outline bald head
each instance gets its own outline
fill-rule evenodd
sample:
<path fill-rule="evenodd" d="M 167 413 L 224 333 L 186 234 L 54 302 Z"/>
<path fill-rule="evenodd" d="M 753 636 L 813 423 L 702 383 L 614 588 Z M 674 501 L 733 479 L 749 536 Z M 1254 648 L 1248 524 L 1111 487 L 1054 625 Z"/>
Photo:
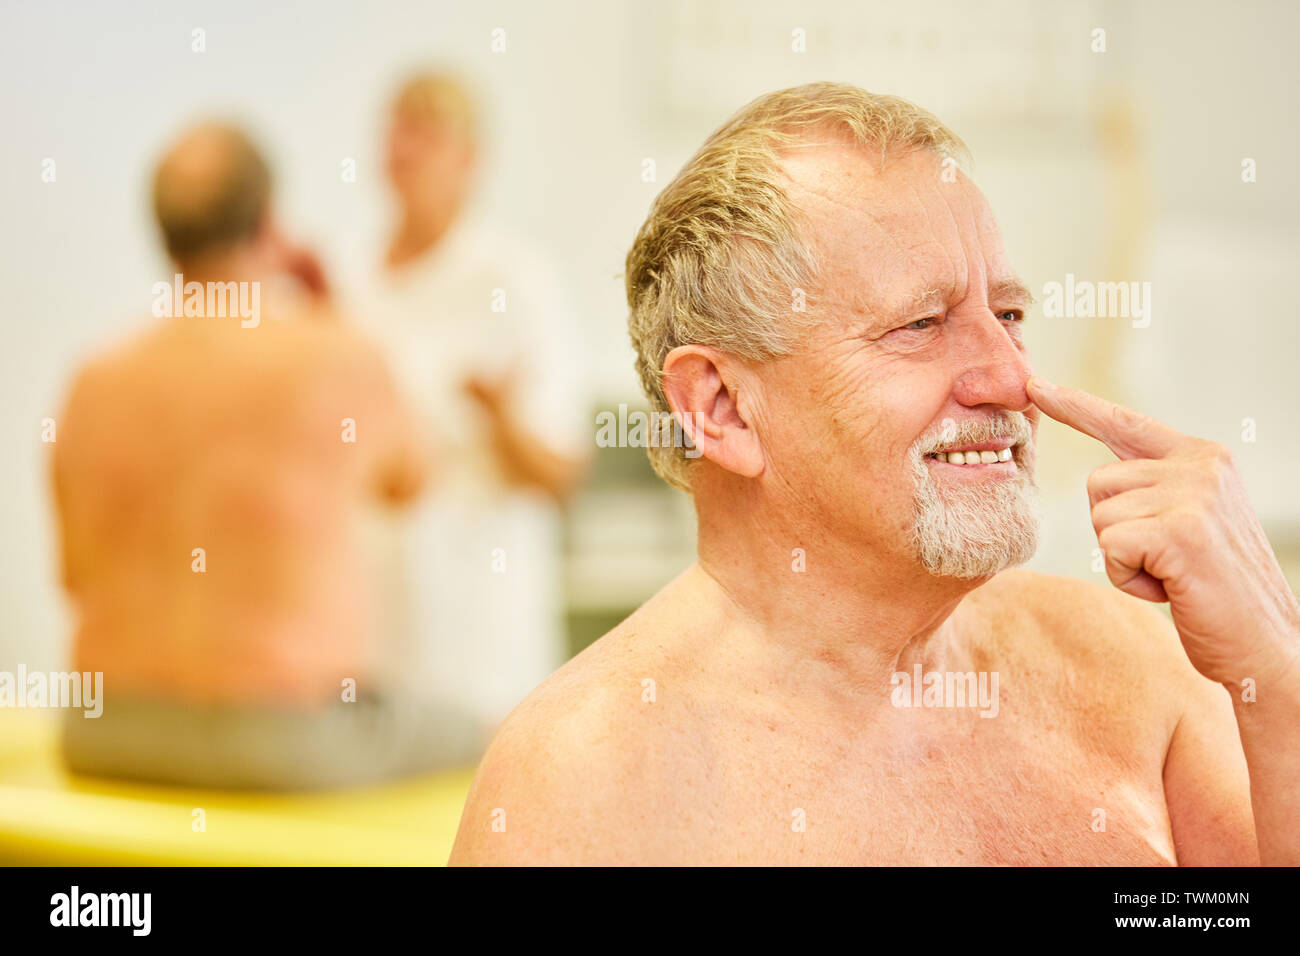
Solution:
<path fill-rule="evenodd" d="M 178 261 L 211 254 L 256 236 L 267 214 L 270 192 L 270 172 L 264 160 L 247 135 L 233 127 L 211 123 L 190 129 L 168 150 L 156 169 L 153 182 L 153 207 L 167 250 Z"/>

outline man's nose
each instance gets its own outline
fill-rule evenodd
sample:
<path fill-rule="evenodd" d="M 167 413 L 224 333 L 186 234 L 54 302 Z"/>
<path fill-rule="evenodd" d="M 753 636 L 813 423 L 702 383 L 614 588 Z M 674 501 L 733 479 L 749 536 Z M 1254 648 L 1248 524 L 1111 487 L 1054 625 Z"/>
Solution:
<path fill-rule="evenodd" d="M 1010 324 L 985 309 L 982 315 L 968 317 L 955 357 L 960 369 L 954 388 L 954 397 L 963 405 L 970 407 L 986 404 L 996 405 L 1010 410 L 1025 411 L 1032 405 L 1025 389 L 1027 378 L 1033 373 L 1022 344 L 1013 339 Z"/>

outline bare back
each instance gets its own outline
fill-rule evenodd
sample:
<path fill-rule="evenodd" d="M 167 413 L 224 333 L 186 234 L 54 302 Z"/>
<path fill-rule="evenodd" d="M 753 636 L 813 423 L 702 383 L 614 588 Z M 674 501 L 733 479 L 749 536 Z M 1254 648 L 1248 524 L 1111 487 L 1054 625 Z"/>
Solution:
<path fill-rule="evenodd" d="M 74 658 L 78 670 L 104 671 L 109 688 L 208 702 L 233 701 L 309 706 L 336 692 L 342 676 L 362 677 L 372 648 L 369 605 L 354 532 L 363 506 L 414 492 L 420 468 L 409 430 L 380 360 L 366 345 L 336 323 L 268 320 L 251 329 L 224 320 L 173 319 L 82 372 L 58 424 L 54 471 L 64 542 L 65 580 L 79 616 Z"/>

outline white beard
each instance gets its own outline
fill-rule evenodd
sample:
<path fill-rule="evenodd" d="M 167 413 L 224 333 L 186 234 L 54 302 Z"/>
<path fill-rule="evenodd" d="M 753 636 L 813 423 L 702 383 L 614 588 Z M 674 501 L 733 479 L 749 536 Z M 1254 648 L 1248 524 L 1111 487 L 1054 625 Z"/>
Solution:
<path fill-rule="evenodd" d="M 1039 519 L 1037 491 L 1033 478 L 1033 438 L 1028 420 L 1019 412 L 1009 412 L 992 419 L 965 422 L 954 430 L 922 437 L 911 448 L 916 513 L 913 540 L 919 561 L 933 575 L 966 579 L 986 577 L 1027 561 L 1036 551 Z M 946 444 L 970 444 L 1009 436 L 1018 441 L 1014 457 L 1019 469 L 1016 477 L 972 483 L 935 481 L 924 456 Z"/>

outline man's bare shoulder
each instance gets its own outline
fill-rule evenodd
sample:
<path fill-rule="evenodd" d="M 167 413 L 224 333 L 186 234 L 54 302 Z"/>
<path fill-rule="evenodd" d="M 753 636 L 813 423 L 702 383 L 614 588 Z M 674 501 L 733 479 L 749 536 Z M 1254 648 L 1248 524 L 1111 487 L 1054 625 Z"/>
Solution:
<path fill-rule="evenodd" d="M 333 361 L 368 367 L 382 366 L 384 362 L 380 348 L 345 315 L 328 306 L 313 306 L 295 312 L 288 318 L 263 320 L 256 329 L 240 330 L 257 333 L 265 347 L 283 351 L 310 361 Z"/>
<path fill-rule="evenodd" d="M 693 660 L 684 648 L 701 646 L 699 641 L 715 624 L 712 610 L 695 601 L 689 571 L 665 587 L 613 629 L 563 665 L 521 703 L 503 725 L 500 736 L 507 737 L 534 727 L 555 728 L 556 746 L 579 742 L 585 748 L 615 737 L 612 725 L 630 720 L 643 726 L 641 704 L 670 702 L 659 698 L 659 684 L 670 684 L 678 688 L 695 681 Z M 668 695 L 680 704 L 682 694 Z"/>
<path fill-rule="evenodd" d="M 656 741 L 687 725 L 692 695 L 682 693 L 669 646 L 661 637 L 667 633 L 662 593 L 558 670 L 519 704 L 499 729 L 479 766 L 465 809 L 451 862 L 455 864 L 537 864 L 567 862 L 621 862 L 614 858 L 627 853 L 627 863 L 637 859 L 636 836 L 625 831 L 645 809 L 637 801 L 663 789 L 645 786 L 647 774 L 654 775 Z M 678 693 L 660 694 L 660 686 L 666 679 Z"/>
<path fill-rule="evenodd" d="M 1174 712 L 1189 686 L 1204 682 L 1187 659 L 1176 631 L 1167 615 L 1155 606 L 1124 593 L 1110 585 L 1016 569 L 1002 573 L 969 597 L 977 609 L 994 612 L 1008 623 L 998 631 L 998 646 L 994 653 L 1004 658 L 1038 666 L 1046 664 L 1045 651 L 1055 652 L 1055 660 L 1082 687 L 1094 688 L 1103 696 L 1133 700 L 1139 697 L 1163 710 Z"/>
<path fill-rule="evenodd" d="M 146 336 L 138 335 L 132 338 L 116 342 L 87 357 L 74 373 L 65 393 L 58 425 L 62 437 L 84 434 L 93 431 L 98 420 L 108 413 L 112 413 L 120 405 L 119 396 L 129 394 L 139 387 L 139 363 L 137 357 L 145 346 Z M 68 450 L 67 446 L 55 443 L 56 456 Z"/>
<path fill-rule="evenodd" d="M 1105 651 L 1115 642 L 1125 644 L 1135 639 L 1177 639 L 1166 615 L 1152 605 L 1122 592 L 1110 585 L 1015 568 L 1001 573 L 970 596 L 979 603 L 987 602 L 1047 626 L 1050 636 L 1066 645 L 1080 643 Z"/>

